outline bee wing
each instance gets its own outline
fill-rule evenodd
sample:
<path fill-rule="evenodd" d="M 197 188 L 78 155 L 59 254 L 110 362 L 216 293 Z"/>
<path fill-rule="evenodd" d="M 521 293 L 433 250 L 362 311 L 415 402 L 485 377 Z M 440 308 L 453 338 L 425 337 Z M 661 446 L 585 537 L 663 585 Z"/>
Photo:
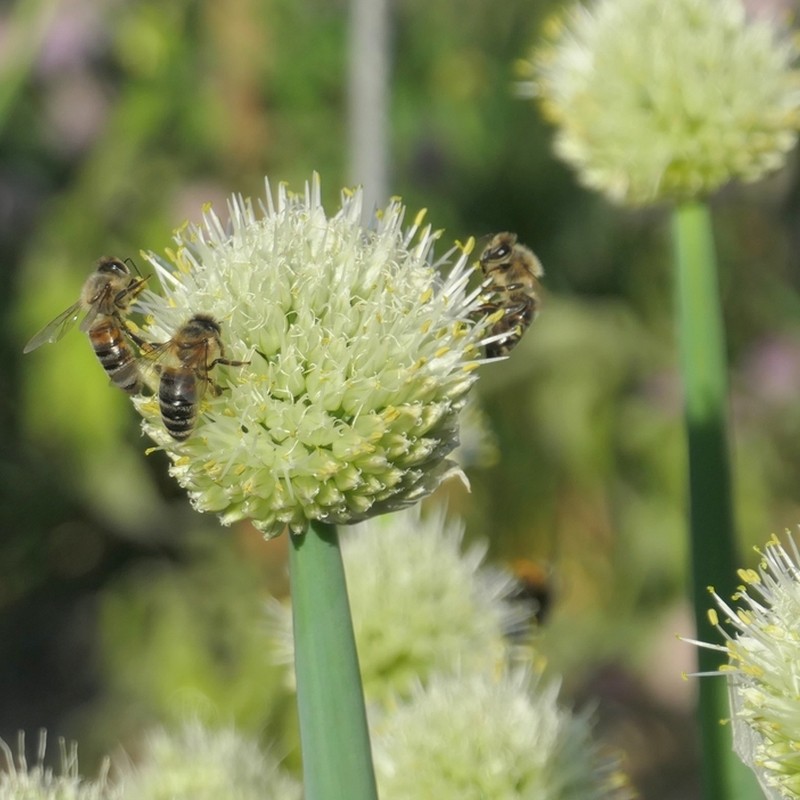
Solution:
<path fill-rule="evenodd" d="M 61 339 L 74 325 L 81 313 L 82 309 L 82 302 L 78 301 L 60 314 L 37 333 L 30 339 L 23 349 L 23 353 L 28 353 L 36 349 L 46 343 L 53 343 Z"/>
<path fill-rule="evenodd" d="M 94 302 L 88 309 L 87 313 L 81 322 L 79 327 L 82 332 L 87 333 L 91 327 L 99 312 L 100 306 L 97 302 Z"/>
<path fill-rule="evenodd" d="M 172 340 L 162 343 L 151 343 L 140 339 L 136 343 L 142 354 L 137 360 L 138 369 L 143 379 L 152 390 L 157 390 L 161 374 L 165 366 L 171 361 L 172 345 Z"/>
<path fill-rule="evenodd" d="M 170 352 L 170 348 L 172 344 L 171 340 L 162 343 L 154 342 L 149 342 L 138 337 L 141 340 L 137 343 L 142 351 L 142 356 L 140 360 L 149 362 L 155 366 L 158 362 L 163 362 Z M 126 332 L 131 333 L 130 328 Z"/>

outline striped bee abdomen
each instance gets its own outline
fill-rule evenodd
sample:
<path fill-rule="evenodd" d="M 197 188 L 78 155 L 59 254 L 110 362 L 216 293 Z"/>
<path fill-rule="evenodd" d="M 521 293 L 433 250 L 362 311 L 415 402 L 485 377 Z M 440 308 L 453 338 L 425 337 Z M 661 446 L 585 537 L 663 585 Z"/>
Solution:
<path fill-rule="evenodd" d="M 135 358 L 129 343 L 115 318 L 111 316 L 102 316 L 88 329 L 88 334 L 91 344 L 98 359 L 114 385 L 131 394 L 135 394 L 142 390 L 142 384 Z"/>
<path fill-rule="evenodd" d="M 193 371 L 166 368 L 162 373 L 159 385 L 159 397 L 160 411 L 165 428 L 174 439 L 182 441 L 188 438 L 191 434 L 196 420 L 198 399 L 197 394 L 197 379 Z"/>

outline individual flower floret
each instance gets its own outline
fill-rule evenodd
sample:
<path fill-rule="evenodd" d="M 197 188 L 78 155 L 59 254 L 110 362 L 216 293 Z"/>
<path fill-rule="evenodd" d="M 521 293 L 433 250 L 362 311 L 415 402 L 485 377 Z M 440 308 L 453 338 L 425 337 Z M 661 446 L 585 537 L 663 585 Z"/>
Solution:
<path fill-rule="evenodd" d="M 507 800 L 620 800 L 631 796 L 614 760 L 603 755 L 591 736 L 591 725 L 586 715 L 574 715 L 557 705 L 558 685 L 545 687 L 524 668 L 508 671 L 434 676 L 427 687 L 418 687 L 410 699 L 374 725 L 373 750 L 380 797 L 386 800 L 417 800 L 424 797 L 440 800 L 481 800 L 485 798 L 503 798 Z"/>
<path fill-rule="evenodd" d="M 196 721 L 186 723 L 176 733 L 157 728 L 147 738 L 137 763 L 122 765 L 119 781 L 121 791 L 120 800 L 221 800 L 226 797 L 241 800 L 300 800 L 302 793 L 299 783 L 281 770 L 274 758 L 260 749 L 257 744 L 232 729 L 213 730 Z"/>
<path fill-rule="evenodd" d="M 535 50 L 530 60 L 519 65 L 528 80 L 519 85 L 523 94 L 537 97 L 546 116 L 557 125 L 555 152 L 578 171 L 581 181 L 617 201 L 640 205 L 663 199 L 681 199 L 711 192 L 731 179 L 755 180 L 784 164 L 786 153 L 795 145 L 800 117 L 800 85 L 793 65 L 798 51 L 788 33 L 781 35 L 768 19 L 748 19 L 741 0 L 598 0 L 585 6 L 576 6 L 551 26 L 552 41 Z"/>
<path fill-rule="evenodd" d="M 225 357 L 250 363 L 234 367 L 220 363 L 208 372 L 215 385 L 207 392 L 191 437 L 180 443 L 166 432 L 156 398 L 136 398 L 146 432 L 171 456 L 173 476 L 187 489 L 197 510 L 217 512 L 225 524 L 247 517 L 268 536 L 278 534 L 287 523 L 295 533 L 304 530 L 309 520 L 346 524 L 413 503 L 433 490 L 455 467 L 447 456 L 458 443 L 458 415 L 474 380 L 489 322 L 478 313 L 480 289 L 468 293 L 470 246 L 462 249 L 446 276 L 431 256 L 438 233 L 421 226 L 422 214 L 404 230 L 404 208 L 397 200 L 379 213 L 372 228 L 361 226 L 361 191 L 343 195 L 341 210 L 328 216 L 321 203 L 317 177 L 301 196 L 280 187 L 275 205 L 267 186 L 267 201 L 258 214 L 250 201 L 235 197 L 230 204 L 230 231 L 207 209 L 203 226 L 179 231 L 172 269 L 158 256 L 149 255 L 163 286 L 163 297 L 146 291 L 140 304 L 150 319 L 143 336 L 154 342 L 165 342 L 194 315 L 204 315 L 219 325 L 219 339 L 208 324 L 216 355 L 223 343 Z"/>
<path fill-rule="evenodd" d="M 509 650 L 507 635 L 518 631 L 530 620 L 530 610 L 510 599 L 518 586 L 511 574 L 482 565 L 487 548 L 485 544 L 474 545 L 462 552 L 463 522 L 448 520 L 442 507 L 422 517 L 417 507 L 359 524 L 341 537 L 342 554 L 348 577 L 348 591 L 365 695 L 368 701 L 380 703 L 407 694 L 413 685 L 425 682 L 431 673 L 460 667 L 465 670 L 490 670 L 503 662 Z M 276 602 L 271 608 L 272 624 L 282 663 L 293 664 L 291 609 Z"/>
<path fill-rule="evenodd" d="M 800 554 L 795 543 L 790 540 L 790 553 L 774 537 L 766 546 L 758 570 L 742 570 L 738 573 L 745 583 L 734 597 L 738 607 L 732 607 L 712 591 L 713 597 L 735 632 L 732 636 L 719 624 L 716 612 L 710 612 L 711 621 L 725 638 L 725 646 L 694 642 L 704 648 L 720 650 L 730 660 L 715 674 L 728 676 L 730 689 L 735 749 L 744 762 L 752 768 L 768 797 L 800 798 L 800 567 Z"/>

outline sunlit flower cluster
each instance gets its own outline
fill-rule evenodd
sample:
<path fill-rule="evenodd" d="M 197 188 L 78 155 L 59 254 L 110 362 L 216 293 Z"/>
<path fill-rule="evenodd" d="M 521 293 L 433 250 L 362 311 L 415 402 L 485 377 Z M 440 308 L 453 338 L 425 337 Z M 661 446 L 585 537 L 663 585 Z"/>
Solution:
<path fill-rule="evenodd" d="M 721 667 L 719 674 L 727 676 L 729 680 L 736 750 L 755 773 L 768 797 L 800 799 L 800 647 L 800 553 L 792 540 L 788 552 L 774 537 L 764 549 L 758 570 L 741 570 L 739 574 L 745 583 L 733 598 L 737 606 L 732 606 L 714 593 L 714 599 L 735 632 L 732 636 L 719 622 L 716 612 L 711 612 L 712 621 L 725 639 L 725 646 L 703 643 L 699 645 L 725 654 L 730 662 Z"/>
<path fill-rule="evenodd" d="M 575 7 L 551 22 L 548 38 L 522 65 L 521 93 L 537 98 L 546 116 L 557 126 L 555 148 L 558 155 L 576 169 L 583 183 L 619 202 L 643 204 L 663 199 L 680 199 L 708 193 L 732 179 L 755 180 L 784 164 L 786 153 L 795 145 L 800 118 L 800 82 L 793 66 L 798 51 L 788 33 L 781 34 L 767 19 L 749 19 L 740 0 L 596 0 Z"/>
<path fill-rule="evenodd" d="M 361 191 L 343 194 L 341 208 L 331 216 L 324 211 L 317 177 L 299 196 L 280 186 L 275 203 L 268 187 L 266 204 L 257 210 L 249 200 L 231 200 L 229 229 L 208 209 L 202 226 L 178 231 L 171 266 L 158 256 L 150 255 L 164 293 L 144 292 L 138 305 L 148 314 L 143 337 L 154 342 L 167 341 L 192 314 L 209 314 L 220 323 L 227 357 L 250 363 L 240 367 L 215 366 L 212 377 L 225 391 L 206 393 L 196 430 L 186 442 L 177 442 L 164 430 L 157 397 L 135 398 L 147 433 L 171 456 L 173 476 L 186 488 L 197 510 L 216 512 L 225 524 L 248 517 L 266 535 L 276 535 L 287 525 L 298 533 L 312 520 L 346 524 L 410 504 L 430 493 L 456 466 L 447 456 L 458 445 L 458 416 L 474 380 L 489 322 L 480 312 L 479 288 L 469 291 L 471 243 L 434 261 L 432 250 L 439 233 L 422 224 L 423 214 L 404 228 L 405 208 L 396 200 L 379 214 L 371 227 L 361 226 Z M 447 271 L 441 267 L 453 253 L 456 261 Z"/>

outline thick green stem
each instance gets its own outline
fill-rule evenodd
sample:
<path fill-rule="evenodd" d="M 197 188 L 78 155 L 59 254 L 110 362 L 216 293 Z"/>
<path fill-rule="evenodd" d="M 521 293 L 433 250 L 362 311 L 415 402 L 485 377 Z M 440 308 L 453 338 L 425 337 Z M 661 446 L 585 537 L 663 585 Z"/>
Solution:
<path fill-rule="evenodd" d="M 678 330 L 688 443 L 689 477 L 691 578 L 696 622 L 700 639 L 709 631 L 707 612 L 711 602 L 706 588 L 713 585 L 722 597 L 730 597 L 735 589 L 737 565 L 727 426 L 727 379 L 725 346 L 714 245 L 709 210 L 705 204 L 688 202 L 675 209 L 673 223 L 677 277 Z M 725 800 L 736 797 L 761 797 L 752 778 L 732 754 L 730 726 L 722 726 L 719 721 L 730 717 L 725 682 L 721 679 L 699 680 L 699 709 L 701 733 L 704 797 L 710 800 Z M 699 671 L 713 671 L 720 666 L 720 654 L 707 650 L 699 650 Z"/>
<path fill-rule="evenodd" d="M 335 527 L 313 522 L 305 534 L 291 535 L 290 562 L 297 689 L 306 800 L 377 800 L 364 700 L 338 537 Z"/>

